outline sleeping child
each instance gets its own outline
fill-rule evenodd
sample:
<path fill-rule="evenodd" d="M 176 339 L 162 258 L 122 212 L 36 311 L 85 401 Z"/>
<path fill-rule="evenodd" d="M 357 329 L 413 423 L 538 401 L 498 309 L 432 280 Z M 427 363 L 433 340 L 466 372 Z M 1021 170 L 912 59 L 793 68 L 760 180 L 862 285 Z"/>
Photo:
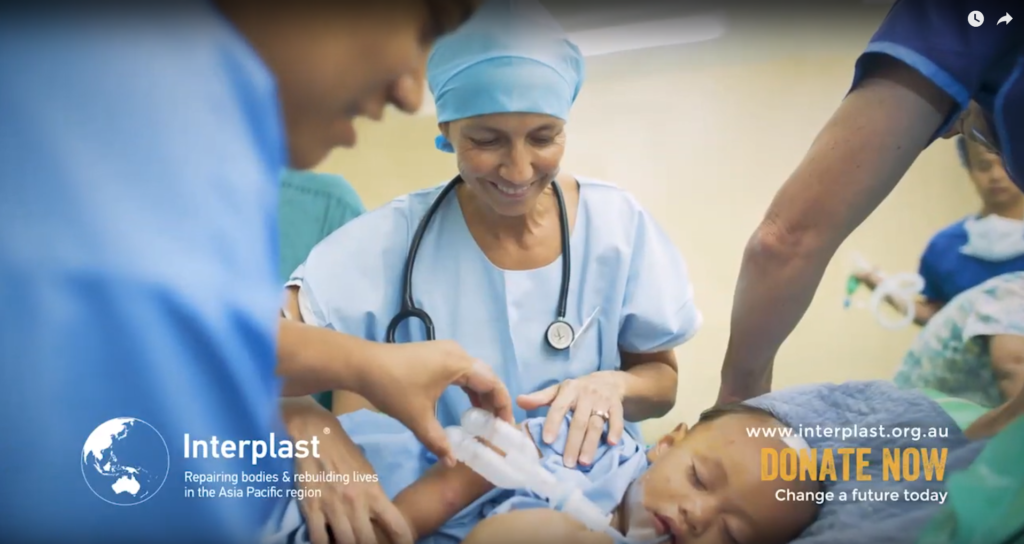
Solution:
<path fill-rule="evenodd" d="M 497 489 L 463 464 L 444 467 L 400 424 L 384 415 L 363 410 L 340 417 L 343 426 L 376 470 L 380 485 L 405 517 L 418 542 L 466 542 L 471 544 L 547 542 L 642 543 L 656 541 L 674 543 L 770 544 L 796 542 L 864 542 L 874 515 L 882 528 L 895 524 L 897 532 L 909 531 L 927 519 L 919 505 L 866 504 L 855 500 L 825 504 L 823 491 L 855 484 L 862 492 L 941 486 L 941 482 L 891 482 L 876 474 L 872 481 L 837 482 L 762 478 L 762 450 L 847 447 L 945 445 L 951 447 L 948 471 L 966 462 L 953 453 L 967 444 L 957 426 L 936 403 L 916 392 L 902 391 L 885 382 L 853 382 L 841 385 L 823 384 L 775 392 L 741 404 L 718 407 L 704 412 L 692 427 L 681 424 L 647 449 L 626 434 L 618 445 L 603 444 L 591 465 L 566 468 L 561 461 L 570 418 L 565 419 L 558 439 L 548 445 L 540 439 L 544 418 L 526 420 L 520 427 L 534 441 L 541 464 L 560 481 L 575 487 L 611 517 L 608 532 L 593 532 L 530 492 Z M 855 438 L 841 442 L 814 436 L 780 438 L 781 431 L 824 425 L 851 426 L 855 420 L 862 424 L 915 425 L 923 423 L 944 428 L 943 437 Z M 293 501 L 272 520 L 270 543 L 309 543 L 310 536 L 297 501 Z M 874 447 L 867 473 L 880 470 L 882 450 Z M 836 471 L 842 475 L 841 457 L 836 457 Z M 873 542 L 903 542 L 876 538 Z"/>

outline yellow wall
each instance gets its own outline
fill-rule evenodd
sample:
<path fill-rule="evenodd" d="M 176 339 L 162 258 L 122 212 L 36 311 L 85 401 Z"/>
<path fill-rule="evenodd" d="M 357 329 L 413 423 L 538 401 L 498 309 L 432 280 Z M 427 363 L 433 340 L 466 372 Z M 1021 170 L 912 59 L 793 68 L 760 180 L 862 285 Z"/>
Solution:
<path fill-rule="evenodd" d="M 797 37 L 778 26 L 768 33 L 718 45 L 714 43 L 648 52 L 633 52 L 588 60 L 588 78 L 569 125 L 565 170 L 615 183 L 635 194 L 668 231 L 687 260 L 705 321 L 702 332 L 677 351 L 681 366 L 678 405 L 666 418 L 645 423 L 645 434 L 654 439 L 679 421 L 691 422 L 714 401 L 728 330 L 733 291 L 744 244 L 774 195 L 848 88 L 855 59 L 878 20 L 869 18 L 858 26 L 819 30 L 813 54 L 799 54 Z M 951 142 L 939 142 L 927 151 L 888 200 L 851 238 L 834 260 L 811 307 L 777 359 L 774 388 L 808 382 L 890 378 L 916 329 L 882 330 L 865 311 L 844 311 L 841 305 L 849 250 L 856 249 L 889 271 L 915 270 L 920 253 L 932 232 L 972 210 L 978 204 Z M 453 156 L 434 150 L 435 119 L 392 114 L 382 123 L 360 125 L 360 142 L 356 150 L 338 150 L 318 169 L 338 173 L 350 180 L 371 208 L 405 192 L 446 181 L 455 173 Z"/>

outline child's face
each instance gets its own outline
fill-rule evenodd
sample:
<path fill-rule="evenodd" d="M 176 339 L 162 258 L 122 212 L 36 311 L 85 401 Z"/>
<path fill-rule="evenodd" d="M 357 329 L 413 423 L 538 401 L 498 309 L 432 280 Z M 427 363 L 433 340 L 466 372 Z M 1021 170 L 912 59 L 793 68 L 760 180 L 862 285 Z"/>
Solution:
<path fill-rule="evenodd" d="M 780 438 L 749 437 L 747 429 L 780 426 L 779 422 L 762 414 L 742 414 L 725 415 L 697 426 L 690 432 L 682 425 L 660 441 L 650 454 L 654 462 L 642 478 L 643 507 L 658 520 L 654 523 L 673 535 L 675 543 L 769 544 L 789 542 L 813 521 L 818 509 L 813 502 L 791 502 L 776 500 L 776 492 L 780 489 L 798 491 L 816 491 L 816 484 L 812 482 L 763 481 L 761 477 L 761 448 L 781 449 L 786 447 Z"/>

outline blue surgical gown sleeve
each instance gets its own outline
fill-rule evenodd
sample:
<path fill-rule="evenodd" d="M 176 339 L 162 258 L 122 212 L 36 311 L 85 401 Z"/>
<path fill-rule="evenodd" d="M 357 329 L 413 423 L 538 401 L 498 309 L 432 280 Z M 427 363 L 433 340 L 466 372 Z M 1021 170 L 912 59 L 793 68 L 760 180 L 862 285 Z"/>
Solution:
<path fill-rule="evenodd" d="M 291 276 L 288 284 L 300 286 L 300 306 L 304 308 L 303 317 L 306 322 L 364 338 L 378 340 L 387 324 L 382 316 L 391 317 L 399 308 L 401 278 L 411 236 L 407 201 L 404 197 L 371 212 L 364 214 L 342 226 L 314 247 L 306 261 Z M 368 280 L 374 288 L 366 288 Z"/>
<path fill-rule="evenodd" d="M 218 492 L 221 485 L 196 483 L 188 474 L 278 473 L 287 467 L 281 458 L 224 458 L 206 449 L 187 457 L 185 439 L 270 440 L 270 432 L 281 430 L 276 410 L 281 385 L 275 376 L 277 311 L 281 303 L 277 266 L 276 198 L 286 148 L 273 77 L 249 46 L 207 1 L 137 2 L 118 6 L 117 13 L 92 6 L 4 10 L 0 18 L 0 278 L 0 296 L 6 311 L 0 323 L 0 539 L 11 542 L 253 542 L 276 501 L 271 498 L 199 497 L 197 488 Z M 96 429 L 96 448 L 84 447 Z"/>
<path fill-rule="evenodd" d="M 1024 33 L 1011 24 L 996 25 L 996 19 L 1009 9 L 1011 3 L 1004 0 L 898 0 L 894 5 L 857 62 L 853 88 L 865 77 L 865 68 L 871 55 L 884 55 L 901 61 L 927 78 L 956 101 L 957 105 L 937 132 L 936 136 L 943 134 L 966 106 L 985 86 L 986 80 L 994 71 L 1009 70 L 1024 39 Z M 983 27 L 973 28 L 967 21 L 968 14 L 975 10 L 982 11 L 986 19 Z"/>
<path fill-rule="evenodd" d="M 684 259 L 665 232 L 648 213 L 641 209 L 637 215 L 633 243 L 633 249 L 623 305 L 622 318 L 619 335 L 619 345 L 623 351 L 633 353 L 647 353 L 671 349 L 689 340 L 699 329 L 702 323 L 702 316 L 694 301 L 694 291 Z"/>

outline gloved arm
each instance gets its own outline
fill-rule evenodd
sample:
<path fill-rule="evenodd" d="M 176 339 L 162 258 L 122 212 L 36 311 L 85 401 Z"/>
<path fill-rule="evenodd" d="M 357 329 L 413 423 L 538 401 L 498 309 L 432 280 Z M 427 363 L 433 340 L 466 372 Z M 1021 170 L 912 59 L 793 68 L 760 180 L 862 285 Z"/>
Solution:
<path fill-rule="evenodd" d="M 883 201 L 929 142 L 954 104 L 950 98 L 922 76 L 899 62 L 879 60 L 881 64 L 849 94 L 813 143 L 801 164 L 778 192 L 767 213 L 746 247 L 735 292 L 730 337 L 723 366 L 719 403 L 746 399 L 769 390 L 771 370 L 776 352 L 806 312 L 829 261 L 841 243 Z"/>

